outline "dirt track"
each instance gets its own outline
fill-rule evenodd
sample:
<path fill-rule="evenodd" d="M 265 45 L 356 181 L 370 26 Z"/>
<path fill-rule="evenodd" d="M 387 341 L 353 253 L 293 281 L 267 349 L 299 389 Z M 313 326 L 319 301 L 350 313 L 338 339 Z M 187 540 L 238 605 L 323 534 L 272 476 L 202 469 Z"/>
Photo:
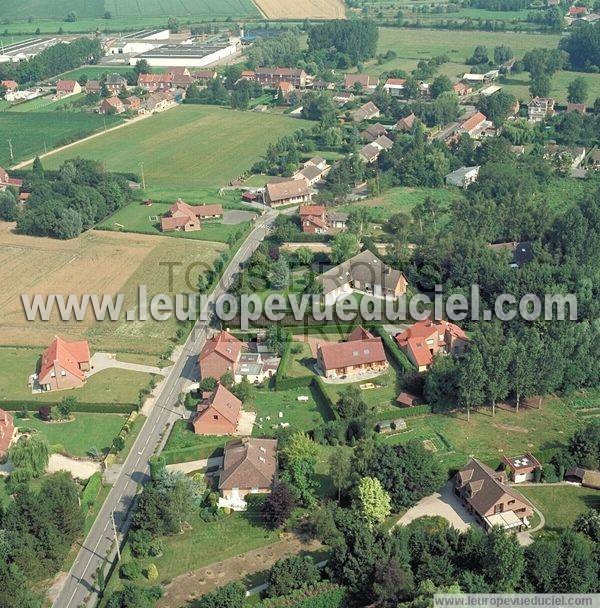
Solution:
<path fill-rule="evenodd" d="M 253 0 L 260 10 L 268 19 L 345 19 L 345 9 L 342 0 Z"/>

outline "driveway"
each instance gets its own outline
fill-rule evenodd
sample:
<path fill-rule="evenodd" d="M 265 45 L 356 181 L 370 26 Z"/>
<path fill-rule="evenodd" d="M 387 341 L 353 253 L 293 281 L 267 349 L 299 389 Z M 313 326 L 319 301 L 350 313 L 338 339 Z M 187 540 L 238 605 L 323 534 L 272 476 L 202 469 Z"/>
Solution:
<path fill-rule="evenodd" d="M 235 225 L 240 224 L 244 222 L 252 220 L 256 215 L 255 213 L 243 210 L 228 210 L 224 211 L 222 223 L 226 225 Z"/>
<path fill-rule="evenodd" d="M 407 525 L 419 517 L 430 516 L 439 516 L 444 518 L 455 528 L 460 531 L 465 531 L 472 525 L 476 524 L 475 518 L 465 509 L 460 501 L 452 491 L 451 483 L 447 483 L 439 493 L 435 493 L 420 500 L 414 507 L 410 509 L 398 520 L 397 525 Z"/>
<path fill-rule="evenodd" d="M 90 358 L 90 371 L 85 375 L 88 377 L 106 369 L 114 368 L 153 374 L 167 376 L 171 367 L 161 368 L 154 366 L 144 365 L 125 362 L 117 360 L 116 355 L 111 353 L 105 353 L 97 352 Z"/>
<path fill-rule="evenodd" d="M 100 463 L 87 460 L 80 460 L 67 457 L 60 454 L 52 454 L 49 459 L 47 470 L 48 473 L 52 473 L 60 471 L 66 471 L 71 473 L 73 477 L 85 480 L 91 477 L 96 472 L 101 470 L 101 466 Z"/>
<path fill-rule="evenodd" d="M 256 413 L 242 410 L 240 416 L 240 418 L 236 435 L 243 436 L 251 436 L 256 417 Z"/>

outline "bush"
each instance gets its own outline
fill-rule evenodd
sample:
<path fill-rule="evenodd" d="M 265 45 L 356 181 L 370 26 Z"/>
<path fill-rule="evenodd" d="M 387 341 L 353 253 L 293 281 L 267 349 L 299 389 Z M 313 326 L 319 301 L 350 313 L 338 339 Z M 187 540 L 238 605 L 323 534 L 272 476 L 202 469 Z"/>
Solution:
<path fill-rule="evenodd" d="M 137 405 L 129 403 L 122 404 L 110 403 L 85 403 L 77 402 L 72 408 L 72 412 L 91 413 L 106 413 L 129 414 L 137 409 Z M 48 407 L 48 414 L 51 408 L 47 405 L 40 405 L 40 401 L 6 400 L 2 400 L 2 409 L 10 411 L 21 411 L 23 407 L 27 407 L 33 410 L 37 410 L 41 417 L 40 409 Z"/>
<path fill-rule="evenodd" d="M 196 608 L 243 608 L 245 600 L 245 589 L 241 583 L 235 582 L 221 587 L 214 591 L 201 597 L 195 604 Z"/>
<path fill-rule="evenodd" d="M 320 577 L 319 571 L 314 563 L 312 557 L 306 556 L 294 556 L 276 562 L 269 572 L 267 581 L 269 585 L 266 592 L 269 597 L 276 597 L 288 594 L 298 589 L 303 589 L 317 583 Z"/>
<path fill-rule="evenodd" d="M 142 572 L 140 564 L 136 559 L 123 563 L 120 569 L 120 577 L 130 580 L 134 580 L 139 578 L 142 576 Z"/>
<path fill-rule="evenodd" d="M 150 549 L 152 541 L 152 536 L 150 532 L 143 530 L 135 530 L 129 533 L 128 542 L 133 556 L 137 558 L 146 558 L 150 553 Z"/>
<path fill-rule="evenodd" d="M 158 570 L 155 564 L 154 563 L 150 563 L 147 568 L 146 571 L 146 578 L 151 582 L 153 582 L 157 580 L 159 575 Z"/>
<path fill-rule="evenodd" d="M 98 471 L 93 474 L 89 479 L 81 495 L 81 503 L 83 508 L 90 509 L 93 505 L 99 493 L 102 486 L 102 473 Z"/>

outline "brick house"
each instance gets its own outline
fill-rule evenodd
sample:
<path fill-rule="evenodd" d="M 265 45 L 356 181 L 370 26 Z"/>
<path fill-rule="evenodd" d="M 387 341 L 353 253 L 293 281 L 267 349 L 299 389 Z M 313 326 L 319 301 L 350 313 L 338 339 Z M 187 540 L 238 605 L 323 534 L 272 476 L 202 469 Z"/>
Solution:
<path fill-rule="evenodd" d="M 161 230 L 164 232 L 180 230 L 187 232 L 201 230 L 201 219 L 213 219 L 223 216 L 223 211 L 222 206 L 218 204 L 191 206 L 180 199 L 171 206 L 166 215 L 161 218 Z"/>
<path fill-rule="evenodd" d="M 8 455 L 8 450 L 13 439 L 15 427 L 14 426 L 13 416 L 5 410 L 0 409 L 0 459 L 4 459 Z"/>
<path fill-rule="evenodd" d="M 491 124 L 491 123 L 484 114 L 480 112 L 476 112 L 460 124 L 458 128 L 458 133 L 465 133 L 474 139 L 479 138 L 482 134 Z"/>
<path fill-rule="evenodd" d="M 522 456 L 512 457 L 502 456 L 502 462 L 504 463 L 510 474 L 510 479 L 515 483 L 519 483 L 533 480 L 534 478 L 535 471 L 542 468 L 540 463 L 531 453 L 527 453 Z"/>
<path fill-rule="evenodd" d="M 463 82 L 459 82 L 454 84 L 452 88 L 455 93 L 460 97 L 462 97 L 470 94 L 473 92 L 473 88 L 467 84 Z"/>
<path fill-rule="evenodd" d="M 82 89 L 81 85 L 75 80 L 58 80 L 56 87 L 56 91 L 55 98 L 58 99 L 81 93 Z"/>
<path fill-rule="evenodd" d="M 211 338 L 207 340 L 199 356 L 200 378 L 212 377 L 218 380 L 228 371 L 233 374 L 241 353 L 242 347 L 242 342 L 232 335 L 225 331 L 222 331 Z"/>
<path fill-rule="evenodd" d="M 461 353 L 469 339 L 462 329 L 456 325 L 445 321 L 436 321 L 425 319 L 414 324 L 395 336 L 398 345 L 420 372 L 426 371 L 433 362 L 434 356 L 439 353 L 444 354 L 456 354 Z"/>
<path fill-rule="evenodd" d="M 127 87 L 127 82 L 126 78 L 118 74 L 111 74 L 107 76 L 105 82 L 105 86 L 112 95 L 116 95 L 122 91 L 123 89 Z"/>
<path fill-rule="evenodd" d="M 225 387 L 220 382 L 212 393 L 203 396 L 203 400 L 197 404 L 197 410 L 192 419 L 191 423 L 195 434 L 202 435 L 232 435 L 237 432 L 242 406 L 242 402 Z"/>
<path fill-rule="evenodd" d="M 344 88 L 348 91 L 353 91 L 358 83 L 364 90 L 375 90 L 379 83 L 378 77 L 365 74 L 346 74 L 344 82 Z"/>
<path fill-rule="evenodd" d="M 126 111 L 126 107 L 123 102 L 118 96 L 113 96 L 108 98 L 103 99 L 99 107 L 98 113 L 106 115 L 111 114 L 120 114 Z"/>
<path fill-rule="evenodd" d="M 535 513 L 531 505 L 522 495 L 506 484 L 507 480 L 504 472 L 496 472 L 476 459 L 472 457 L 465 467 L 456 474 L 453 480 L 454 492 L 462 500 L 466 507 L 476 518 L 478 522 L 488 531 L 495 526 L 499 526 L 505 529 L 521 530 L 529 526 L 528 519 Z"/>
<path fill-rule="evenodd" d="M 40 390 L 45 391 L 69 389 L 82 387 L 86 382 L 85 372 L 90 371 L 90 351 L 87 340 L 68 342 L 57 336 L 42 354 L 40 368 L 34 386 L 39 386 Z"/>
<path fill-rule="evenodd" d="M 389 366 L 381 338 L 375 337 L 369 332 L 360 326 L 350 334 L 345 342 L 333 343 L 325 342 L 317 346 L 317 365 L 323 376 L 329 379 L 341 378 L 349 376 L 356 376 L 361 374 L 380 373 L 386 370 Z"/>
<path fill-rule="evenodd" d="M 301 205 L 299 211 L 301 226 L 303 232 L 309 234 L 326 234 L 329 232 L 329 228 L 327 224 L 327 219 L 326 208 L 321 205 Z"/>
<path fill-rule="evenodd" d="M 306 179 L 292 179 L 288 180 L 268 183 L 265 188 L 265 204 L 274 207 L 296 203 L 302 203 L 309 202 L 312 198 L 312 194 L 310 190 L 309 185 Z"/>
<path fill-rule="evenodd" d="M 231 508 L 235 510 L 246 510 L 245 497 L 250 494 L 266 494 L 270 493 L 277 478 L 277 439 L 263 439 L 244 437 L 227 443 L 224 449 L 223 463 L 219 475 L 218 487 L 221 495 L 218 506 Z"/>
<path fill-rule="evenodd" d="M 11 178 L 6 170 L 0 167 L 0 191 L 4 190 L 8 187 L 13 187 L 18 189 L 22 188 L 23 180 L 15 178 Z"/>
<path fill-rule="evenodd" d="M 254 75 L 253 79 L 259 82 L 263 86 L 276 88 L 281 82 L 288 82 L 295 88 L 303 88 L 307 85 L 308 77 L 307 73 L 302 69 L 298 69 L 280 67 L 276 68 L 258 68 L 254 71 Z"/>
<path fill-rule="evenodd" d="M 370 251 L 367 250 L 330 269 L 318 277 L 318 281 L 322 283 L 324 300 L 326 305 L 331 305 L 342 296 L 351 293 L 354 289 L 377 297 L 388 298 L 397 298 L 405 294 L 408 283 L 403 273 L 385 264 Z"/>
<path fill-rule="evenodd" d="M 84 89 L 86 94 L 100 94 L 102 89 L 102 88 L 101 84 L 99 80 L 88 80 L 85 85 L 85 89 Z"/>

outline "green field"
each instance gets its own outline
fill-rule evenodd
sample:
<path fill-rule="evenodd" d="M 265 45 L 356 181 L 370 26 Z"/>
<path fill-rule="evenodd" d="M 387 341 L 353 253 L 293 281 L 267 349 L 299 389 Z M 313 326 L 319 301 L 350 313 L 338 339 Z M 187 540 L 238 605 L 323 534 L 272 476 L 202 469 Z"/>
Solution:
<path fill-rule="evenodd" d="M 190 18 L 210 19 L 245 16 L 250 17 L 260 15 L 250 0 L 179 0 L 175 2 L 165 3 L 158 0 L 3 0 L 3 16 L 11 20 L 33 18 L 38 19 L 61 20 L 71 12 L 75 13 L 78 19 L 88 20 L 92 18 L 100 20 L 106 11 L 110 12 L 112 19 L 101 19 L 109 27 L 113 21 L 124 19 L 132 20 L 161 17 L 165 19 L 170 16 Z"/>
<path fill-rule="evenodd" d="M 547 486 L 541 484 L 534 487 L 530 486 L 519 488 L 520 492 L 534 504 L 544 515 L 546 522 L 544 530 L 551 531 L 556 531 L 571 527 L 577 516 L 591 508 L 600 509 L 600 491 L 571 485 L 559 486 Z"/>
<path fill-rule="evenodd" d="M 236 111 L 218 107 L 197 105 L 184 105 L 130 125 L 46 158 L 43 165 L 54 169 L 66 159 L 78 156 L 102 161 L 107 169 L 139 172 L 142 162 L 148 187 L 157 187 L 164 191 L 172 190 L 173 195 L 180 196 L 199 187 L 223 187 L 247 170 L 265 152 L 268 145 L 283 136 L 310 124 L 300 120 L 280 115 Z"/>
<path fill-rule="evenodd" d="M 0 166 L 11 166 L 11 161 L 7 140 L 11 139 L 15 163 L 21 161 L 29 159 L 51 149 L 81 138 L 103 129 L 105 124 L 109 127 L 121 123 L 123 118 L 115 116 L 106 116 L 106 124 L 103 117 L 92 113 L 66 112 L 18 112 L 6 111 L 0 113 Z"/>
<path fill-rule="evenodd" d="M 12 400 L 23 400 L 39 402 L 40 404 L 57 402 L 66 396 L 74 396 L 81 402 L 88 403 L 137 403 L 139 391 L 148 385 L 149 379 L 148 374 L 118 369 L 105 370 L 90 377 L 83 388 L 64 391 L 54 391 L 42 394 L 32 394 L 27 385 L 27 381 L 30 374 L 35 372 L 37 361 L 43 349 L 16 348 L 2 347 L 0 351 L 0 406 L 3 399 Z"/>
<path fill-rule="evenodd" d="M 54 423 L 43 422 L 36 416 L 31 415 L 29 419 L 15 419 L 15 425 L 24 429 L 35 429 L 39 435 L 45 437 L 49 445 L 53 447 L 54 451 L 64 451 L 74 457 L 86 457 L 90 448 L 95 447 L 101 452 L 107 452 L 112 444 L 113 440 L 119 433 L 126 419 L 126 416 L 117 414 L 104 414 L 82 413 L 73 413 L 74 420 L 66 422 Z"/>

